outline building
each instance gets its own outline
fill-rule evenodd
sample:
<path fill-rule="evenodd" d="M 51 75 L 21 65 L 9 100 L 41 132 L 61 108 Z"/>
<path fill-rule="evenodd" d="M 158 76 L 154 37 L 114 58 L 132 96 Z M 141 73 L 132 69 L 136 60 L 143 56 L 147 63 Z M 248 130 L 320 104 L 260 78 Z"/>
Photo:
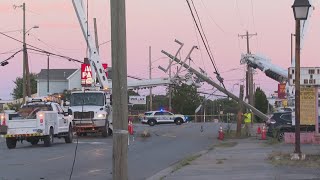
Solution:
<path fill-rule="evenodd" d="M 80 69 L 50 69 L 49 72 L 49 93 L 47 87 L 48 81 L 47 74 L 48 70 L 46 69 L 42 69 L 38 75 L 37 78 L 37 96 L 47 96 L 48 94 L 61 93 L 65 90 L 80 89 L 81 87 L 81 73 Z"/>

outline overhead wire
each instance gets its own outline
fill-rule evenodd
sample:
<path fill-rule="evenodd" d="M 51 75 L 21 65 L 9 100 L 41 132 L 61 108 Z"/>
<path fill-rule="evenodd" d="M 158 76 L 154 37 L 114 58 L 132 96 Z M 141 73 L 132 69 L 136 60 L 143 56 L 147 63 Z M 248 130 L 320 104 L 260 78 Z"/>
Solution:
<path fill-rule="evenodd" d="M 196 19 L 191 6 L 189 1 L 187 0 L 186 1 L 187 3 L 193 19 L 195 23 L 198 30 L 200 36 L 207 52 L 210 60 L 211 60 L 213 66 L 215 71 L 216 77 L 221 84 L 223 85 L 224 89 L 226 89 L 224 83 L 223 84 L 223 79 L 220 75 L 215 63 L 215 61 L 213 57 L 213 55 L 210 48 L 208 41 L 206 37 L 203 29 L 202 26 L 201 22 L 196 9 L 194 5 L 193 0 L 190 1 L 192 2 L 196 15 L 197 15 L 200 26 L 199 28 L 199 26 Z M 202 32 L 200 29 L 201 26 Z"/>

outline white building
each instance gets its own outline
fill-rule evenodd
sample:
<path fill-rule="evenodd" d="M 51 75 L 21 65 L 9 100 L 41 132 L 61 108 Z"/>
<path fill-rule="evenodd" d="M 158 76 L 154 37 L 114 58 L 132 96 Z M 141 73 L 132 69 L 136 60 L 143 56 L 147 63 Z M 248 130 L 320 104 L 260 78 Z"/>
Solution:
<path fill-rule="evenodd" d="M 37 96 L 45 96 L 49 94 L 60 93 L 61 93 L 65 90 L 80 89 L 81 87 L 81 74 L 80 69 L 50 69 L 49 72 L 49 92 L 48 94 L 47 87 L 47 83 L 48 85 L 47 78 L 47 69 L 42 69 L 38 75 L 37 78 Z"/>

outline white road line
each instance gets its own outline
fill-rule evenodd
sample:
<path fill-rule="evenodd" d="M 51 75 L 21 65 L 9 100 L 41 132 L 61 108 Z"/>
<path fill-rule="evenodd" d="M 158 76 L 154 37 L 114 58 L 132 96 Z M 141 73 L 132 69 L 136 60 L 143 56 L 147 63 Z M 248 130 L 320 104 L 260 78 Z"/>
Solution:
<path fill-rule="evenodd" d="M 60 159 L 65 157 L 66 156 L 61 156 L 59 157 L 58 157 L 47 159 L 48 161 Z"/>

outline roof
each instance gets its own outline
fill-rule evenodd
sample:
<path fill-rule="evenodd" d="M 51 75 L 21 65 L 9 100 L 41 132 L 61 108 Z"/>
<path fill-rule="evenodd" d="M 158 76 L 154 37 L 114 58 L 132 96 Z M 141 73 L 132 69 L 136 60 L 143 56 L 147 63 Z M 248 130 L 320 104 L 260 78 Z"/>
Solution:
<path fill-rule="evenodd" d="M 67 80 L 67 78 L 73 74 L 78 69 L 49 69 L 49 80 L 58 80 L 56 81 L 63 80 Z M 47 80 L 47 69 L 41 69 L 40 73 L 38 75 L 37 80 Z"/>

